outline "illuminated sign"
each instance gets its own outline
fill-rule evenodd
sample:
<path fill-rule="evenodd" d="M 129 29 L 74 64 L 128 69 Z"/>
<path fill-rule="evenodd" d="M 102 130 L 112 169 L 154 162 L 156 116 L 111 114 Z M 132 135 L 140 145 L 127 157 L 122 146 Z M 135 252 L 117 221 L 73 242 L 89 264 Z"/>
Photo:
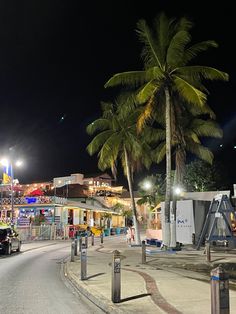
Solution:
<path fill-rule="evenodd" d="M 35 197 L 27 197 L 25 198 L 28 204 L 35 203 L 37 202 L 37 198 Z"/>

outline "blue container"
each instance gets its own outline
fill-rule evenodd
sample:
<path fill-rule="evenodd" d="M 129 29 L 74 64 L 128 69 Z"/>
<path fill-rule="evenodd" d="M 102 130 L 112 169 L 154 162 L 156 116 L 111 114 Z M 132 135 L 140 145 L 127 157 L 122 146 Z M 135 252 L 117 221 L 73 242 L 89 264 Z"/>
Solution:
<path fill-rule="evenodd" d="M 120 234 L 121 232 L 121 228 L 117 227 L 116 230 L 116 234 Z"/>
<path fill-rule="evenodd" d="M 104 235 L 106 236 L 110 236 L 110 228 L 106 228 L 108 229 L 104 229 Z"/>

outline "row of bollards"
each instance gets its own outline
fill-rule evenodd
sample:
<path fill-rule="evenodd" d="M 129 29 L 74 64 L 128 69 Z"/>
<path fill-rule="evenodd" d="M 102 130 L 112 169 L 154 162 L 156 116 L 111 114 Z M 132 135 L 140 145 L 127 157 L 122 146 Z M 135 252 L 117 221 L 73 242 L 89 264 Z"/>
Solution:
<path fill-rule="evenodd" d="M 220 265 L 211 271 L 211 314 L 229 314 L 229 277 L 221 265 Z M 119 303 L 121 300 L 121 257 L 119 251 L 115 250 L 112 257 L 112 285 L 111 298 L 113 303 Z M 81 280 L 87 280 L 87 253 L 86 238 L 84 243 L 82 243 L 82 237 L 79 240 L 79 245 L 81 265 Z M 77 255 L 77 239 L 71 243 L 71 261 L 74 261 L 74 256 Z M 142 264 L 146 264 L 146 245 L 145 241 L 142 241 Z M 210 245 L 207 245 L 206 248 L 207 260 L 210 261 Z M 91 241 L 92 245 L 94 245 L 94 236 Z M 101 243 L 103 243 L 103 237 L 101 237 Z"/>
<path fill-rule="evenodd" d="M 77 256 L 78 248 L 78 239 L 79 241 L 79 252 L 81 252 L 82 242 L 82 237 L 78 237 L 76 238 L 72 238 L 71 247 L 71 261 L 74 262 L 74 256 Z M 84 244 L 87 249 L 88 247 L 88 236 L 85 236 L 85 244 Z M 94 234 L 92 234 L 91 237 L 91 245 L 94 246 Z M 102 232 L 100 238 L 101 240 L 101 244 L 103 244 L 103 236 Z"/>

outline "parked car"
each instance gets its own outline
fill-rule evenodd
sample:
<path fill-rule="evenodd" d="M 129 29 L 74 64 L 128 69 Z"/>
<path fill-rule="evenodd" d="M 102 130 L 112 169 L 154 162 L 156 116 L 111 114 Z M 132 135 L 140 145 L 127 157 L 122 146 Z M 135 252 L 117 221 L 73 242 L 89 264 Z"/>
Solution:
<path fill-rule="evenodd" d="M 13 250 L 20 252 L 21 246 L 21 242 L 19 236 L 15 230 L 11 227 L 10 226 L 4 227 L 6 226 L 0 226 L 0 252 L 4 252 L 6 255 L 10 255 Z"/>

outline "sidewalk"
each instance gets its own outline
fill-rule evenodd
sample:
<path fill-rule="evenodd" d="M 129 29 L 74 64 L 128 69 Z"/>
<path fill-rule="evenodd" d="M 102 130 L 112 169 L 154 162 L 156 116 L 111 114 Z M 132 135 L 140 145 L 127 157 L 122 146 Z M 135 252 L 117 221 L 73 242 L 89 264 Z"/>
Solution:
<path fill-rule="evenodd" d="M 209 265 L 206 261 L 206 257 L 203 252 L 190 249 L 184 249 L 175 253 L 166 253 L 162 252 L 155 254 L 147 255 L 147 264 L 141 265 L 141 247 L 129 247 L 126 242 L 124 236 L 113 236 L 111 237 L 105 237 L 103 245 L 100 244 L 100 239 L 95 239 L 95 246 L 91 246 L 89 240 L 89 247 L 87 251 L 87 280 L 83 281 L 80 280 L 80 256 L 75 256 L 75 262 L 68 261 L 65 266 L 65 274 L 79 290 L 107 313 L 172 313 L 186 313 L 190 314 L 211 313 L 210 276 L 210 269 L 214 268 L 220 263 L 228 263 L 229 267 L 236 263 L 236 254 L 220 252 L 211 254 L 213 262 Z M 121 303 L 115 304 L 111 302 L 111 271 L 112 252 L 118 249 L 121 253 Z M 236 290 L 230 290 L 230 306 L 232 314 L 236 306 Z"/>

